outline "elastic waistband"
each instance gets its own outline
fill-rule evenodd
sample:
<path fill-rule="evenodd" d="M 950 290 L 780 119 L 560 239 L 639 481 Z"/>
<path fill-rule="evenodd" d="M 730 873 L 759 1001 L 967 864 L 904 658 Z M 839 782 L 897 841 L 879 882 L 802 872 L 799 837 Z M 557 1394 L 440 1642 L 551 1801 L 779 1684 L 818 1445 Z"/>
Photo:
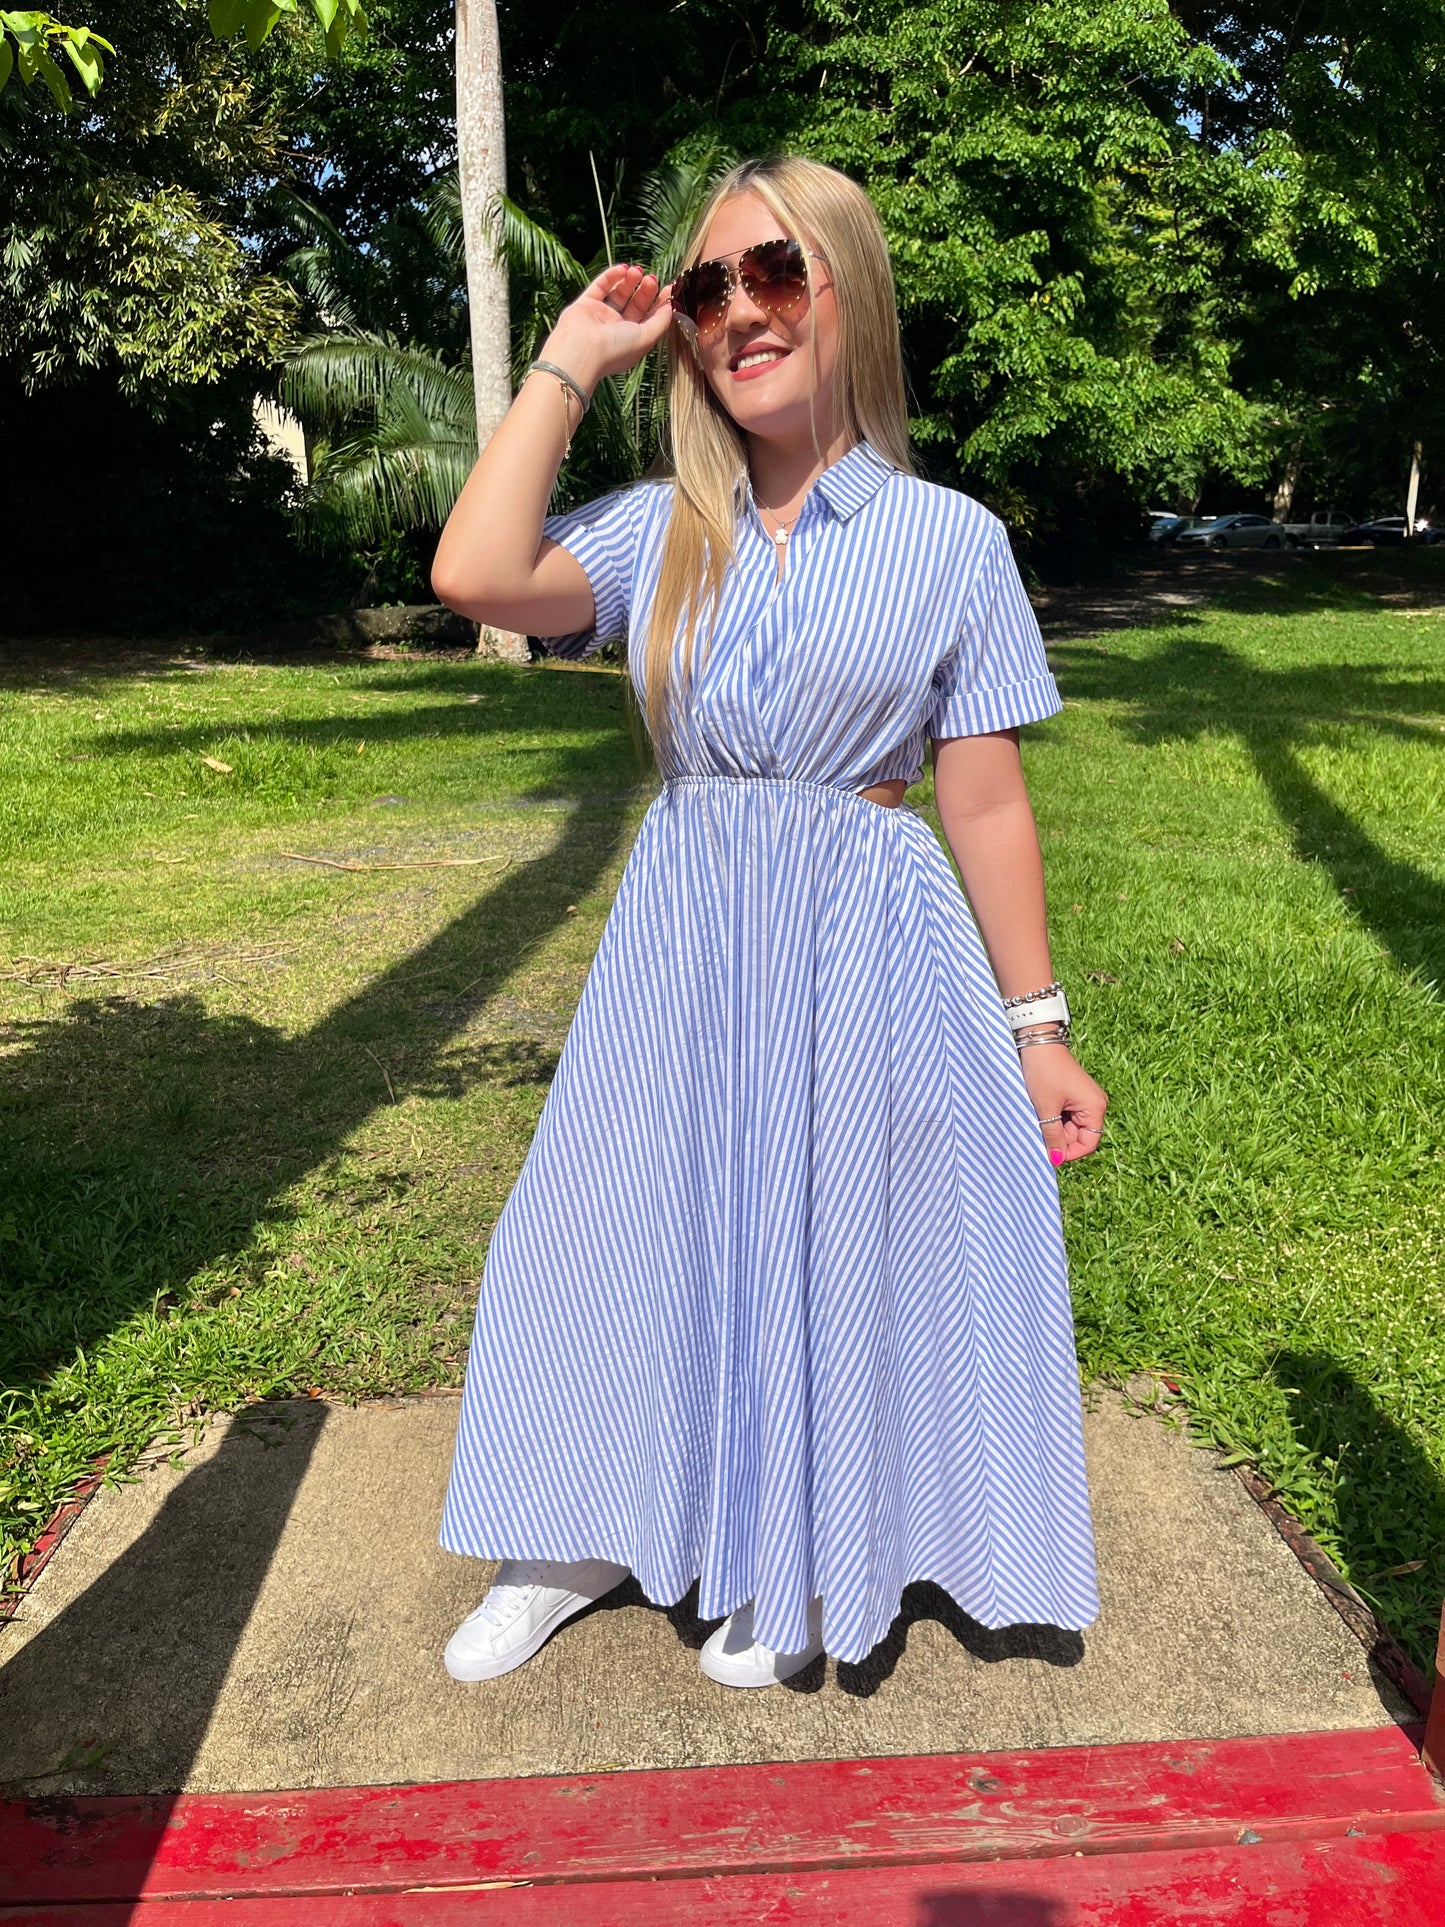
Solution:
<path fill-rule="evenodd" d="M 784 776 L 733 776 L 717 775 L 677 775 L 663 779 L 663 792 L 679 789 L 703 787 L 726 787 L 740 790 L 749 787 L 828 795 L 864 805 L 871 810 L 886 815 L 913 813 L 909 805 L 890 806 L 877 803 L 850 788 L 823 780 Z"/>

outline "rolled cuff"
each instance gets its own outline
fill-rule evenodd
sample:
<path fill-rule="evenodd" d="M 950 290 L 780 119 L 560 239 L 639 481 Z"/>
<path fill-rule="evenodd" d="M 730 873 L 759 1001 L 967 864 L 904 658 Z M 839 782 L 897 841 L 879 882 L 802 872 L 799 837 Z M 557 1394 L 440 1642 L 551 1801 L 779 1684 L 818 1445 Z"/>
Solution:
<path fill-rule="evenodd" d="M 936 740 L 993 732 L 1046 719 L 1060 711 L 1063 705 L 1054 677 L 1047 674 L 1021 681 L 957 693 L 939 706 L 930 720 L 929 735 Z"/>

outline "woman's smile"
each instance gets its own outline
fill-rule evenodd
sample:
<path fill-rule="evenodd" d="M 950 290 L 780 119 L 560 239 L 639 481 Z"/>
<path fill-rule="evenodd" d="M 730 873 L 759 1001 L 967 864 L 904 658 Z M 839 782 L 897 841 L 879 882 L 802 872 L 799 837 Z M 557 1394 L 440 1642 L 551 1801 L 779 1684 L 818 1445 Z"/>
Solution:
<path fill-rule="evenodd" d="M 729 370 L 735 380 L 755 379 L 786 359 L 792 351 L 786 347 L 771 343 L 752 343 L 737 351 L 729 360 Z"/>

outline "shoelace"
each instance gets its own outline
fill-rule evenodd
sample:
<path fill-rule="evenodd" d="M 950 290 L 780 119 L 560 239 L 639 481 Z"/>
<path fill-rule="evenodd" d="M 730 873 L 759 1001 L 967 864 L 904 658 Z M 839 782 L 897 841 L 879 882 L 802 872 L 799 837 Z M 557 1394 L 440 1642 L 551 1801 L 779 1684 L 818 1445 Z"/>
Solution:
<path fill-rule="evenodd" d="M 499 1627 L 526 1607 L 530 1591 L 545 1581 L 542 1569 L 533 1562 L 516 1562 L 511 1565 L 508 1583 L 492 1586 L 475 1614 L 491 1625 Z"/>

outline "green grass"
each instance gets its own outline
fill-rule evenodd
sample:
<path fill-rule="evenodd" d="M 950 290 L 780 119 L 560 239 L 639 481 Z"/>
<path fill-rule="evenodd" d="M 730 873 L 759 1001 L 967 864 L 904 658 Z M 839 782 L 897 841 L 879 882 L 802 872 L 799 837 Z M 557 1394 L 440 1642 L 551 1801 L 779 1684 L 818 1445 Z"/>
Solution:
<path fill-rule="evenodd" d="M 107 667 L 77 655 L 11 669 L 0 709 L 0 956 L 21 959 L 1 987 L 0 1377 L 8 1425 L 0 1457 L 0 1560 L 10 1557 L 99 1451 L 121 1466 L 202 1411 L 311 1388 L 354 1395 L 457 1381 L 484 1240 L 519 1166 L 647 791 L 611 672 L 421 660 L 276 666 L 131 657 Z M 1049 864 L 1057 961 L 1080 1011 L 1079 1049 L 1114 1098 L 1105 1148 L 1063 1176 L 1084 1370 L 1115 1378 L 1143 1366 L 1177 1373 L 1199 1430 L 1260 1464 L 1285 1500 L 1423 1657 L 1445 1582 L 1445 1012 L 1445 580 L 1427 554 L 1392 568 L 1347 556 L 1219 575 L 1219 597 L 1157 626 L 1054 643 L 1067 709 L 1029 735 L 1027 757 Z M 481 857 L 477 867 L 346 872 L 289 861 L 285 851 L 370 863 Z M 54 966 L 81 960 L 153 973 L 58 977 Z"/>

